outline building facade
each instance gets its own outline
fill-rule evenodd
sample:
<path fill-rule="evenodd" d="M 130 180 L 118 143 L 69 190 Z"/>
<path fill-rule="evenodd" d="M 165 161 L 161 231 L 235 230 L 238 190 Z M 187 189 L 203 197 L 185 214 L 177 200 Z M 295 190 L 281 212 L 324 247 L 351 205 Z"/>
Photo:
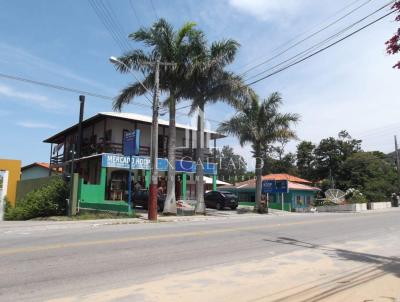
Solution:
<path fill-rule="evenodd" d="M 25 180 L 41 178 L 48 177 L 50 173 L 49 164 L 40 162 L 36 162 L 29 165 L 25 166 L 21 168 L 21 181 Z"/>
<path fill-rule="evenodd" d="M 287 181 L 288 185 L 288 193 L 282 193 L 268 194 L 268 203 L 270 208 L 277 209 L 282 209 L 288 211 L 298 208 L 306 208 L 313 204 L 315 199 L 315 195 L 319 188 L 313 186 L 310 181 L 288 174 L 271 174 L 263 176 L 263 180 L 270 180 Z M 250 180 L 238 183 L 234 186 L 230 186 L 222 187 L 222 189 L 234 192 L 238 197 L 240 203 L 250 205 L 254 205 L 255 201 L 255 179 L 250 179 Z"/>
<path fill-rule="evenodd" d="M 68 128 L 43 141 L 51 144 L 50 169 L 61 169 L 67 173 L 79 173 L 79 198 L 81 206 L 94 207 L 102 209 L 121 210 L 127 207 L 129 169 L 131 165 L 132 187 L 148 188 L 150 183 L 151 117 L 130 113 L 102 112 L 87 119 L 81 124 L 82 135 L 80 140 L 78 124 Z M 175 164 L 177 174 L 176 179 L 176 192 L 177 199 L 193 199 L 195 195 L 196 147 L 196 128 L 185 125 L 176 124 L 176 163 L 167 162 L 169 132 L 168 121 L 159 120 L 158 153 L 159 185 L 166 185 L 168 165 Z M 204 137 L 205 159 L 204 166 L 205 174 L 213 179 L 213 188 L 216 188 L 217 176 L 217 168 L 215 162 L 215 153 L 211 148 L 216 146 L 216 140 L 225 136 L 206 129 Z M 140 130 L 140 146 L 138 155 L 131 158 L 123 155 L 123 144 L 124 136 L 135 130 Z"/>

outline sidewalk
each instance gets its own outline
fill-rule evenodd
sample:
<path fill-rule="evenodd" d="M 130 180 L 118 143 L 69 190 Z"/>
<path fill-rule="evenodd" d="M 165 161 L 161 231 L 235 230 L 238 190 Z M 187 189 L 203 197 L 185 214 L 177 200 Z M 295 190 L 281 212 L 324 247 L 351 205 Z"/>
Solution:
<path fill-rule="evenodd" d="M 40 220 L 16 221 L 4 221 L 0 222 L 0 235 L 15 232 L 33 232 L 36 230 L 55 230 L 77 228 L 91 228 L 108 225 L 136 224 L 153 223 L 147 219 L 147 212 L 139 211 L 135 213 L 140 216 L 137 218 L 101 219 L 91 220 L 74 220 L 62 221 Z M 224 219 L 241 219 L 250 217 L 259 218 L 264 217 L 264 218 L 287 215 L 296 215 L 292 213 L 273 210 L 267 215 L 261 215 L 256 213 L 250 212 L 239 214 L 235 211 L 229 210 L 219 211 L 211 209 L 207 209 L 207 215 L 181 216 L 164 216 L 159 214 L 157 222 L 161 223 L 186 222 L 214 221 Z"/>

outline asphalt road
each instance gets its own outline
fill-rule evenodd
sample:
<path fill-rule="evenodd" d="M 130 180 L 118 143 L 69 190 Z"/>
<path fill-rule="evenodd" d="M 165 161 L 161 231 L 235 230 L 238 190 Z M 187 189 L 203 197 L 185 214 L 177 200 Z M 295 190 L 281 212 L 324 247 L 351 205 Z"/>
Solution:
<path fill-rule="evenodd" d="M 400 247 L 400 236 L 392 236 L 400 231 L 400 210 L 394 209 L 390 211 L 356 214 L 304 214 L 281 216 L 268 215 L 193 222 L 172 222 L 139 224 L 107 225 L 88 223 L 77 223 L 58 227 L 57 224 L 33 223 L 0 224 L 0 301 L 41 301 L 77 295 L 83 295 L 164 278 L 171 274 L 208 270 L 213 267 L 266 258 L 308 248 L 305 244 L 309 244 L 321 246 L 329 244 L 339 245 L 349 241 L 374 240 L 382 246 L 396 238 Z"/>

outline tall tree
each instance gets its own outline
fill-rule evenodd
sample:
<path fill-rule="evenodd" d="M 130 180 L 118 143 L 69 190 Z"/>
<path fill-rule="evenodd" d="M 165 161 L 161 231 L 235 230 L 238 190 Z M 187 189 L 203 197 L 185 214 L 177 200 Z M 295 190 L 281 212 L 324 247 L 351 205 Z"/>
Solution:
<path fill-rule="evenodd" d="M 228 146 L 223 146 L 222 150 L 216 150 L 216 158 L 218 165 L 218 174 L 219 178 L 223 181 L 234 183 L 238 181 L 244 180 L 244 176 L 246 175 L 247 164 L 242 156 L 238 154 L 235 154 L 233 148 Z"/>
<path fill-rule="evenodd" d="M 400 28 L 398 28 L 396 33 L 386 42 L 387 47 L 386 49 L 387 53 L 392 55 L 396 54 L 400 52 Z M 392 7 L 393 10 L 397 10 L 397 15 L 395 19 L 395 21 L 400 22 L 400 1 L 395 1 L 395 2 Z M 392 68 L 396 68 L 400 69 L 400 61 L 398 61 Z"/>
<path fill-rule="evenodd" d="M 260 102 L 257 96 L 254 94 L 250 104 L 239 108 L 237 114 L 227 121 L 221 123 L 218 130 L 223 133 L 230 134 L 238 137 L 239 141 L 242 146 L 247 143 L 251 144 L 253 156 L 256 162 L 255 173 L 256 171 L 256 198 L 255 211 L 260 212 L 265 211 L 261 206 L 261 193 L 262 173 L 263 163 L 261 158 L 263 150 L 267 150 L 279 139 L 286 138 L 288 139 L 296 137 L 294 132 L 291 128 L 291 125 L 299 120 L 299 115 L 289 113 L 283 114 L 279 112 L 279 107 L 282 103 L 282 99 L 279 93 L 273 93 L 266 99 Z"/>
<path fill-rule="evenodd" d="M 314 179 L 315 177 L 315 162 L 314 151 L 316 146 L 311 142 L 309 141 L 301 141 L 297 147 L 297 149 L 296 156 L 297 160 L 296 164 L 300 177 L 307 179 Z"/>
<path fill-rule="evenodd" d="M 205 42 L 203 33 L 195 28 L 195 23 L 187 23 L 177 31 L 164 19 L 160 19 L 149 28 L 142 28 L 128 36 L 136 42 L 141 42 L 150 49 L 147 53 L 141 49 L 136 49 L 125 54 L 117 59 L 124 64 L 115 63 L 116 69 L 123 73 L 128 73 L 130 69 L 142 71 L 145 76 L 142 82 L 135 82 L 124 88 L 114 101 L 114 110 L 121 110 L 124 104 L 128 104 L 136 97 L 145 94 L 147 91 L 145 87 L 151 88 L 154 84 L 154 70 L 152 65 L 145 62 L 155 62 L 158 58 L 163 62 L 168 62 L 176 64 L 172 67 L 161 68 L 159 80 L 160 90 L 168 95 L 165 102 L 169 108 L 168 155 L 169 167 L 168 172 L 167 195 L 164 207 L 164 213 L 176 213 L 175 180 L 176 122 L 176 103 L 184 97 L 183 91 L 185 88 L 184 84 L 194 59 L 201 55 Z"/>
<path fill-rule="evenodd" d="M 278 157 L 277 157 L 267 153 L 264 153 L 262 157 L 264 163 L 262 171 L 262 175 L 264 175 L 274 173 L 285 173 L 293 175 L 297 175 L 298 173 L 297 168 L 295 164 L 296 161 L 295 154 L 294 154 L 290 152 L 289 153 L 281 155 L 279 160 L 279 154 Z"/>
<path fill-rule="evenodd" d="M 349 135 L 347 131 L 342 131 L 338 133 L 338 138 L 331 137 L 321 140 L 318 146 L 314 149 L 316 172 L 316 177 L 320 180 L 324 179 L 329 178 L 333 186 L 333 180 L 338 176 L 342 163 L 351 155 L 360 151 L 361 151 L 361 140 L 354 139 Z"/>
<path fill-rule="evenodd" d="M 392 193 L 396 192 L 397 188 L 396 187 L 397 176 L 395 166 L 392 160 L 388 160 L 386 155 L 380 152 L 358 152 L 349 156 L 344 162 L 338 176 L 337 185 L 340 189 L 346 190 L 349 188 L 354 188 L 359 190 L 366 196 L 367 200 L 372 202 L 389 200 Z"/>
<path fill-rule="evenodd" d="M 188 90 L 187 97 L 192 99 L 191 112 L 197 111 L 197 129 L 196 168 L 196 213 L 205 213 L 204 192 L 204 145 L 204 111 L 206 105 L 220 101 L 237 107 L 240 102 L 246 102 L 250 97 L 250 90 L 239 76 L 225 70 L 228 65 L 233 62 L 239 46 L 238 42 L 231 40 L 224 40 L 212 43 L 210 47 L 205 47 L 202 54 L 195 61 L 187 82 L 187 88 Z"/>

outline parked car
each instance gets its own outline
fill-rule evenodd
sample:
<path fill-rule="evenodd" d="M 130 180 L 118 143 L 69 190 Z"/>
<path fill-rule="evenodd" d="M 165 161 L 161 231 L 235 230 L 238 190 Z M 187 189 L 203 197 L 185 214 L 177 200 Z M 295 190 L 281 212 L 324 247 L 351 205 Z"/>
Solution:
<path fill-rule="evenodd" d="M 237 196 L 232 193 L 233 192 L 225 191 L 209 191 L 211 192 L 207 192 L 204 196 L 206 207 L 218 209 L 217 210 L 225 209 L 223 208 L 228 207 L 233 210 L 237 208 L 238 206 L 238 201 Z"/>
<path fill-rule="evenodd" d="M 140 189 L 142 190 L 135 191 L 132 196 L 132 201 L 133 207 L 140 206 L 144 208 L 144 209 L 148 209 L 149 191 L 145 189 Z M 164 209 L 165 195 L 158 193 L 157 196 L 157 209 L 160 213 Z"/>

